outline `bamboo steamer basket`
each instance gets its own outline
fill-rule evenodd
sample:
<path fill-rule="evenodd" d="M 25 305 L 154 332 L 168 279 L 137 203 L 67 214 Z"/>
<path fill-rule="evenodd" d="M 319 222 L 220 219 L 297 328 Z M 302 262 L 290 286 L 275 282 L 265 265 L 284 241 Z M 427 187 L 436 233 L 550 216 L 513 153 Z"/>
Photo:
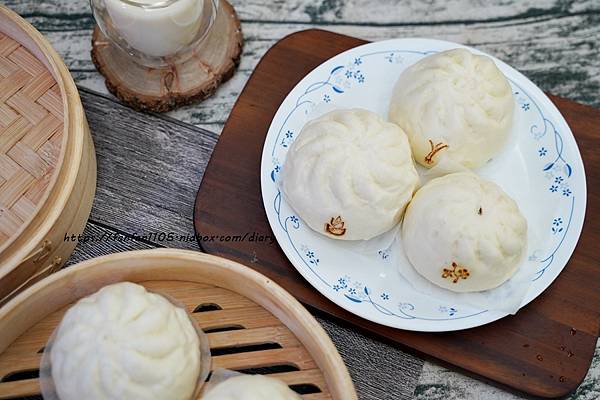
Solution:
<path fill-rule="evenodd" d="M 0 309 L 0 399 L 39 394 L 38 370 L 45 343 L 71 304 L 109 284 L 125 281 L 138 283 L 155 292 L 166 295 L 184 305 L 201 328 L 207 333 L 212 353 L 212 367 L 266 373 L 282 380 L 301 393 L 306 400 L 357 400 L 352 381 L 342 360 L 327 334 L 307 310 L 286 291 L 266 277 L 243 265 L 218 257 L 191 251 L 171 249 L 154 249 L 113 254 L 86 261 L 58 272 L 23 291 Z"/>
<path fill-rule="evenodd" d="M 64 241 L 65 234 L 78 234 L 82 232 L 91 209 L 96 184 L 96 164 L 94 148 L 77 89 L 68 70 L 59 56 L 43 36 L 22 18 L 4 6 L 0 6 L 0 304 L 23 288 L 59 269 L 74 250 L 76 241 Z"/>

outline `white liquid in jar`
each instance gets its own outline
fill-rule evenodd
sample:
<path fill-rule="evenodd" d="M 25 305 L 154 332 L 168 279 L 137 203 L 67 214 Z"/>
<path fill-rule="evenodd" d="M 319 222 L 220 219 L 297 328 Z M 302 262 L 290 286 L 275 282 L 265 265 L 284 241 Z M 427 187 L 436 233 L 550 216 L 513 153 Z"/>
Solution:
<path fill-rule="evenodd" d="M 105 0 L 106 8 L 116 30 L 129 46 L 140 52 L 152 57 L 166 57 L 174 54 L 191 44 L 196 37 L 200 28 L 204 0 L 177 0 L 165 7 L 158 7 L 162 3 L 169 3 L 164 0 L 135 0 L 140 6 L 131 5 L 120 0 Z M 157 5 L 158 8 L 143 8 L 142 5 Z"/>

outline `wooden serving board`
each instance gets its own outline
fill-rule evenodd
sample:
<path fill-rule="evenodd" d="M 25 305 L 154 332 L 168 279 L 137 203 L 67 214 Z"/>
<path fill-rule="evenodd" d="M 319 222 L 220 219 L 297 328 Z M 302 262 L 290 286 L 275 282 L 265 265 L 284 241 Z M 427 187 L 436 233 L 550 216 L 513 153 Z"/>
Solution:
<path fill-rule="evenodd" d="M 240 96 L 227 122 L 204 175 L 195 206 L 195 226 L 201 247 L 207 252 L 239 261 L 270 277 L 307 305 L 385 340 L 458 366 L 463 369 L 528 393 L 544 397 L 558 397 L 573 391 L 583 379 L 590 365 L 600 329 L 600 276 L 596 249 L 600 236 L 600 215 L 596 212 L 600 203 L 600 153 L 597 149 L 600 132 L 600 111 L 565 99 L 550 96 L 565 117 L 576 137 L 587 170 L 588 200 L 587 216 L 580 241 L 568 265 L 551 287 L 515 316 L 511 316 L 478 328 L 446 333 L 418 333 L 381 326 L 351 314 L 328 300 L 309 285 L 293 267 L 276 242 L 252 240 L 236 241 L 219 240 L 221 235 L 258 234 L 273 237 L 263 206 L 260 185 L 260 160 L 264 140 L 274 114 L 290 90 L 309 72 L 327 59 L 348 49 L 365 43 L 365 41 L 320 30 L 308 30 L 288 36 L 271 48 L 260 62 Z"/>

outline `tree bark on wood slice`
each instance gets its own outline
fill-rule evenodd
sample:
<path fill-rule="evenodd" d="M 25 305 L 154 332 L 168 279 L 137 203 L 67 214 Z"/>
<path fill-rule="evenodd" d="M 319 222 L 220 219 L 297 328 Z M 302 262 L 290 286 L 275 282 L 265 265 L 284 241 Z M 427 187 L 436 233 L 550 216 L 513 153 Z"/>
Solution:
<path fill-rule="evenodd" d="M 220 0 L 216 18 L 207 36 L 193 51 L 193 56 L 187 61 L 160 69 L 143 66 L 137 63 L 123 51 L 110 42 L 96 25 L 92 38 L 92 59 L 97 69 L 104 76 L 107 89 L 125 103 L 138 111 L 165 112 L 181 106 L 205 99 L 213 94 L 221 83 L 231 78 L 239 62 L 243 44 L 243 38 L 240 21 L 233 7 L 225 0 Z"/>

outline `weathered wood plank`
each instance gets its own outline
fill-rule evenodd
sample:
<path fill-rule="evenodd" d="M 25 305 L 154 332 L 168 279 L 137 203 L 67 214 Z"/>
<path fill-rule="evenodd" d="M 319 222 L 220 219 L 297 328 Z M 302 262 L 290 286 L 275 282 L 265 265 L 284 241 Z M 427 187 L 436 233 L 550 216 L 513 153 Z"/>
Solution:
<path fill-rule="evenodd" d="M 133 235 L 146 236 L 148 240 L 165 246 L 198 249 L 193 230 L 192 218 L 195 195 L 211 153 L 217 139 L 217 135 L 175 121 L 135 112 L 108 99 L 82 90 L 81 95 L 95 144 L 98 163 L 98 187 L 92 211 L 91 219 L 105 224 Z M 165 234 L 164 240 L 160 240 L 161 234 Z"/>
<path fill-rule="evenodd" d="M 323 28 L 371 40 L 381 40 L 393 37 L 433 37 L 472 45 L 498 57 L 519 69 L 545 90 L 600 108 L 600 97 L 596 96 L 600 89 L 600 47 L 594 44 L 600 40 L 600 3 L 594 1 L 562 2 L 558 1 L 522 2 L 498 2 L 494 5 L 482 7 L 478 1 L 457 0 L 450 2 L 437 1 L 433 4 L 417 2 L 399 3 L 389 0 L 381 1 L 357 0 L 320 2 L 303 0 L 268 2 L 239 0 L 235 3 L 240 14 L 246 21 L 243 25 L 246 41 L 240 69 L 231 81 L 218 90 L 215 96 L 199 105 L 183 108 L 171 114 L 174 118 L 219 132 L 235 99 L 259 60 L 269 47 L 285 35 L 314 26 L 313 20 Z M 87 1 L 57 0 L 41 2 L 34 0 L 10 0 L 5 3 L 24 15 L 46 34 L 63 57 L 80 85 L 104 92 L 103 79 L 96 73 L 89 57 L 92 20 Z M 312 17 L 308 9 L 321 9 Z M 283 21 L 283 23 L 266 23 L 263 21 Z"/>
<path fill-rule="evenodd" d="M 344 361 L 358 390 L 360 400 L 404 400 L 413 399 L 413 392 L 415 388 L 415 384 L 422 370 L 423 361 L 415 356 L 405 353 L 397 348 L 382 343 L 354 330 L 339 325 L 328 319 L 317 317 L 318 320 L 331 337 Z M 366 370 L 365 365 L 371 366 Z"/>
<path fill-rule="evenodd" d="M 331 30 L 371 40 L 381 40 L 393 37 L 432 37 L 469 44 L 496 56 L 514 66 L 528 76 L 544 90 L 600 108 L 600 98 L 597 94 L 600 90 L 600 47 L 594 44 L 600 40 L 600 14 L 596 14 L 544 21 L 530 24 L 507 25 L 503 23 L 469 25 L 468 27 L 451 25 L 447 26 L 374 27 L 364 26 L 328 26 Z M 312 27 L 307 24 L 273 24 L 247 23 L 243 26 L 246 40 L 240 68 L 231 80 L 222 86 L 213 97 L 197 105 L 182 108 L 170 114 L 174 118 L 208 129 L 219 132 L 245 82 L 264 53 L 280 38 L 295 31 Z M 91 30 L 78 30 L 66 32 L 45 31 L 46 35 L 64 58 L 79 85 L 106 93 L 102 77 L 95 71 L 89 56 Z"/>
<path fill-rule="evenodd" d="M 444 24 L 460 24 L 478 22 L 494 22 L 512 20 L 528 21 L 543 18 L 560 18 L 573 15 L 592 13 L 599 10 L 600 5 L 594 0 L 572 1 L 549 0 L 531 1 L 502 1 L 486 2 L 478 0 L 443 0 L 403 2 L 396 0 L 326 0 L 276 0 L 267 2 L 259 0 L 234 0 L 230 2 L 236 7 L 243 21 L 324 23 L 363 24 L 373 25 Z M 35 20 L 42 20 L 48 16 L 68 15 L 70 22 L 54 18 L 48 27 L 62 29 L 66 26 L 81 26 L 89 22 L 90 9 L 87 0 L 52 0 L 41 2 L 37 0 L 5 0 L 4 3 L 18 12 Z"/>

